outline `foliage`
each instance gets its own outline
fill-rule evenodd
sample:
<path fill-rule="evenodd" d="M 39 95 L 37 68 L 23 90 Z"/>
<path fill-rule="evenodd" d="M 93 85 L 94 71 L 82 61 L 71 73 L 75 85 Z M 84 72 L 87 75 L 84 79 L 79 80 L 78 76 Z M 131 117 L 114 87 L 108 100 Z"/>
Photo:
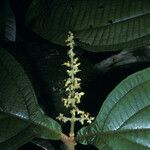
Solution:
<path fill-rule="evenodd" d="M 2 40 L 11 41 L 15 41 L 16 39 L 16 22 L 14 14 L 11 8 L 10 3 L 8 0 L 2 0 L 0 3 L 0 19 L 1 17 L 0 22 L 0 39 Z"/>
<path fill-rule="evenodd" d="M 46 116 L 43 112 L 39 107 L 37 102 L 36 97 L 31 84 L 24 72 L 20 66 L 11 55 L 8 54 L 5 50 L 1 49 L 0 50 L 0 54 L 1 58 L 0 63 L 0 72 L 1 70 L 0 79 L 1 84 L 0 89 L 1 93 L 0 98 L 0 102 L 1 104 L 0 109 L 1 129 L 0 127 L 1 132 L 0 139 L 0 147 L 5 150 L 10 149 L 16 149 L 22 145 L 23 144 L 29 141 L 35 137 L 40 137 L 46 139 L 60 139 L 61 128 L 57 122 L 56 122 L 52 119 Z"/>
<path fill-rule="evenodd" d="M 109 94 L 101 108 L 99 113 L 95 121 L 90 125 L 81 129 L 78 133 L 78 139 L 81 143 L 86 144 L 92 144 L 96 146 L 99 150 L 112 149 L 133 150 L 140 149 L 147 150 L 149 149 L 150 137 L 149 121 L 150 105 L 150 99 L 149 101 L 150 94 L 149 89 L 150 91 L 150 68 L 143 70 L 131 75 L 124 80 Z"/>
<path fill-rule="evenodd" d="M 32 30 L 36 32 L 43 37 L 57 44 L 65 45 L 64 40 L 69 30 L 73 31 L 78 42 L 78 45 L 88 50 L 97 52 L 109 50 L 115 50 L 130 49 L 143 46 L 150 41 L 150 19 L 149 21 L 150 13 L 150 1 L 146 0 L 114 0 L 116 1 L 110 0 L 74 0 L 56 0 L 58 1 L 52 0 L 53 1 L 45 0 L 33 0 L 29 8 L 27 15 L 27 24 Z"/>
<path fill-rule="evenodd" d="M 0 0 L 0 87 L 0 149 L 6 150 L 27 149 L 31 149 L 24 146 L 31 146 L 25 143 L 31 142 L 43 149 L 52 150 L 52 149 L 63 150 L 67 149 L 66 145 L 71 142 L 77 143 L 75 150 L 97 150 L 95 149 L 106 150 L 128 150 L 150 150 L 150 128 L 149 124 L 150 102 L 150 54 L 150 1 L 148 0 L 91 0 L 27 0 L 22 0 L 18 1 L 10 0 Z M 82 72 L 79 72 L 77 79 L 82 79 L 81 87 L 85 94 L 82 98 L 82 102 L 79 106 L 81 109 L 89 112 L 96 117 L 93 123 L 84 127 L 77 123 L 75 130 L 75 136 L 73 140 L 69 138 L 69 126 L 55 121 L 57 115 L 62 112 L 65 116 L 69 116 L 69 111 L 65 110 L 61 102 L 61 97 L 68 97 L 64 86 L 66 81 L 66 88 L 72 85 L 65 80 L 67 77 L 66 68 L 61 65 L 67 58 L 67 53 L 65 45 L 65 41 L 68 31 L 74 32 L 75 45 L 74 50 L 81 63 L 81 68 Z M 64 63 L 69 67 L 70 63 Z M 70 78 L 70 74 L 69 69 L 68 73 Z M 77 67 L 79 62 L 76 62 Z M 79 80 L 76 85 L 80 82 Z"/>

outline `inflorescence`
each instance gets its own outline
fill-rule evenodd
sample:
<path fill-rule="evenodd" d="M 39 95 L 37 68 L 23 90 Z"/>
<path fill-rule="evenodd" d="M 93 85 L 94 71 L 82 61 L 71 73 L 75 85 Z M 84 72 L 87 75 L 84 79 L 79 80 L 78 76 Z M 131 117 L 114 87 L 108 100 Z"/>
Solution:
<path fill-rule="evenodd" d="M 62 98 L 63 103 L 66 108 L 70 108 L 70 112 L 72 117 L 71 118 L 67 117 L 65 117 L 61 112 L 57 118 L 59 120 L 64 122 L 65 123 L 68 121 L 72 122 L 73 120 L 74 122 L 78 121 L 82 124 L 86 123 L 84 122 L 91 123 L 93 119 L 94 121 L 94 117 L 90 117 L 90 114 L 88 113 L 86 113 L 78 108 L 77 105 L 78 104 L 81 102 L 81 97 L 86 93 L 78 91 L 82 88 L 80 87 L 81 83 L 81 79 L 77 77 L 76 78 L 76 74 L 80 71 L 81 71 L 79 68 L 80 65 L 78 57 L 76 57 L 76 55 L 73 50 L 74 48 L 75 43 L 74 40 L 74 36 L 72 32 L 69 32 L 68 35 L 66 42 L 66 46 L 70 47 L 69 48 L 67 55 L 68 54 L 70 60 L 64 63 L 65 66 L 68 67 L 67 71 L 68 77 L 65 81 L 65 89 L 67 93 L 67 97 L 66 98 Z"/>

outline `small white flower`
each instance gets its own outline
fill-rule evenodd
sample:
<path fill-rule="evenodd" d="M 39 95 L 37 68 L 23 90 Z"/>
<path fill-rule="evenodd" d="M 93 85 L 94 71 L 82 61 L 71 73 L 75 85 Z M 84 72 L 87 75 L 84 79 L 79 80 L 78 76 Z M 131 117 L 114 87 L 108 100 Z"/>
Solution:
<path fill-rule="evenodd" d="M 70 112 L 73 117 L 74 121 L 79 121 L 83 126 L 84 122 L 91 123 L 94 118 L 95 117 L 90 117 L 90 114 L 88 113 L 86 113 L 78 108 L 77 105 L 78 104 L 81 102 L 81 97 L 86 93 L 82 92 L 79 92 L 80 87 L 80 83 L 81 79 L 76 77 L 76 74 L 80 71 L 82 71 L 79 68 L 80 64 L 81 63 L 77 61 L 80 60 L 76 57 L 74 51 L 73 52 L 74 46 L 74 37 L 73 33 L 69 32 L 67 37 L 66 44 L 69 48 L 68 55 L 70 59 L 69 61 L 65 62 L 62 64 L 70 68 L 66 71 L 69 77 L 65 80 L 65 91 L 66 91 L 68 96 L 66 98 L 62 98 L 63 103 L 66 108 L 71 108 Z M 57 119 L 64 122 L 64 123 L 72 120 L 72 118 L 65 117 L 61 112 L 57 118 Z M 77 115 L 78 117 L 75 116 Z"/>

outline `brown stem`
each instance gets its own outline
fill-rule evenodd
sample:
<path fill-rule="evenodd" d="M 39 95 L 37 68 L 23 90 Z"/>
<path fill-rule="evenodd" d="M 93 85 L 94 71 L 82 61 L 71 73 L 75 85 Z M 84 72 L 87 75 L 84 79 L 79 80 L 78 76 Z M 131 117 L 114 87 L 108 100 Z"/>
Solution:
<path fill-rule="evenodd" d="M 67 149 L 68 150 L 75 150 L 75 146 L 76 144 L 74 136 L 70 137 L 62 133 L 61 135 L 61 139 L 64 144 L 66 145 Z"/>

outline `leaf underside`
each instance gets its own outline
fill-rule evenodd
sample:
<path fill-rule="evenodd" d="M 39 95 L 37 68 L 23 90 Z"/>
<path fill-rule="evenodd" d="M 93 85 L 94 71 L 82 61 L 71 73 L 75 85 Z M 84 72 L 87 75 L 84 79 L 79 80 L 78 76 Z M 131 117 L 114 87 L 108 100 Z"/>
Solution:
<path fill-rule="evenodd" d="M 70 30 L 75 33 L 76 41 L 77 45 L 87 50 L 97 52 L 112 50 L 116 50 L 131 49 L 143 46 L 150 43 L 150 0 L 114 0 L 116 1 L 108 0 L 69 0 L 71 1 L 63 0 L 51 1 L 47 0 L 34 0 L 29 8 L 27 15 L 27 25 L 34 31 L 40 35 L 44 38 L 57 44 L 63 45 L 66 38 L 67 32 Z"/>

